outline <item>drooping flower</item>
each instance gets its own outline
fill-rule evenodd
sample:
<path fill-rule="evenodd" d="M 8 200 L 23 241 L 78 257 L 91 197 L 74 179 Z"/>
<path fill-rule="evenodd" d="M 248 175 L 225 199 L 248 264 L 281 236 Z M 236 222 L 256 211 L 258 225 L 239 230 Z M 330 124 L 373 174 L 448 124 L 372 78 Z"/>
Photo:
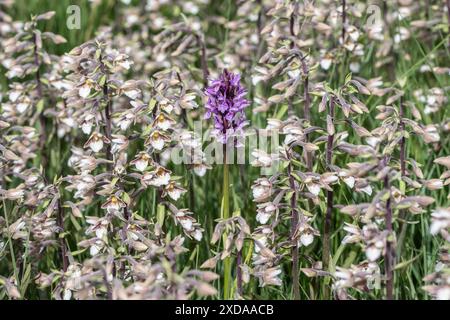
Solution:
<path fill-rule="evenodd" d="M 237 133 L 242 132 L 242 128 L 247 124 L 244 109 L 249 106 L 249 102 L 245 97 L 247 91 L 241 86 L 239 74 L 234 74 L 225 69 L 218 79 L 213 80 L 210 86 L 206 88 L 205 93 L 208 98 L 206 106 L 205 120 L 213 117 L 214 121 L 215 133 L 220 143 L 226 144 L 229 137 Z"/>

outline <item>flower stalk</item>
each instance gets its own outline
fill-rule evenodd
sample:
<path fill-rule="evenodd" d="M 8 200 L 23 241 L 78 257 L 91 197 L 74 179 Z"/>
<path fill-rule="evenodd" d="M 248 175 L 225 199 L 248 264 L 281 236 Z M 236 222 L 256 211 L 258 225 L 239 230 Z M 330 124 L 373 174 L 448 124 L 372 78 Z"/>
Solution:
<path fill-rule="evenodd" d="M 403 101 L 402 97 L 400 97 L 399 104 L 400 104 L 399 109 L 400 125 L 400 129 L 402 133 L 402 137 L 400 143 L 400 159 L 401 175 L 403 178 L 406 174 L 406 151 L 405 149 L 406 139 L 404 135 L 405 125 L 403 120 L 404 116 L 404 108 Z"/>
<path fill-rule="evenodd" d="M 205 119 L 213 118 L 215 127 L 214 134 L 218 142 L 223 144 L 223 154 L 224 158 L 223 173 L 223 193 L 221 213 L 221 217 L 222 221 L 230 218 L 229 205 L 229 169 L 227 153 L 227 144 L 230 138 L 234 139 L 234 137 L 243 133 L 243 127 L 247 124 L 244 109 L 249 106 L 249 102 L 245 97 L 247 91 L 241 86 L 239 74 L 234 74 L 225 69 L 218 79 L 213 80 L 209 86 L 205 89 L 205 93 L 208 98 L 206 109 Z M 224 299 L 231 299 L 231 285 L 234 281 L 231 278 L 231 259 L 229 256 L 224 259 Z M 223 235 L 224 248 L 227 249 L 228 233 L 226 230 Z"/>
<path fill-rule="evenodd" d="M 196 34 L 195 36 L 199 47 L 200 47 L 201 52 L 200 59 L 203 76 L 203 85 L 206 87 L 208 84 L 208 80 L 209 72 L 207 63 L 207 59 L 206 46 L 204 40 L 200 35 Z"/>
<path fill-rule="evenodd" d="M 225 220 L 229 218 L 229 167 L 226 160 L 227 156 L 226 149 L 226 145 L 224 145 L 224 154 L 223 177 L 223 193 L 221 215 L 221 219 Z M 230 293 L 231 289 L 231 261 L 229 256 L 224 261 L 224 299 L 231 299 Z M 227 239 L 227 232 L 224 232 L 223 238 L 224 246 Z"/>
<path fill-rule="evenodd" d="M 345 42 L 346 24 L 346 18 L 347 20 L 346 11 L 346 0 L 342 0 L 342 39 L 343 45 Z"/>
<path fill-rule="evenodd" d="M 386 296 L 387 300 L 393 300 L 393 288 L 394 278 L 393 269 L 393 265 L 395 258 L 395 254 L 393 251 L 392 238 L 391 240 L 393 228 L 392 223 L 392 211 L 391 204 L 390 183 L 389 176 L 387 173 L 384 178 L 384 186 L 385 190 L 389 193 L 389 197 L 386 201 L 386 214 L 385 219 L 386 229 L 388 234 L 386 243 L 385 262 L 386 288 Z M 387 167 L 388 160 L 389 159 L 385 158 L 385 164 Z"/>
<path fill-rule="evenodd" d="M 306 121 L 310 124 L 311 124 L 311 118 L 310 114 L 311 100 L 309 92 L 309 70 L 307 65 L 305 61 L 304 55 L 301 59 L 302 70 L 304 75 L 304 117 Z M 306 154 L 306 163 L 307 167 L 310 172 L 313 170 L 313 161 L 312 152 L 307 151 Z M 306 142 L 308 142 L 308 134 L 305 135 Z"/>
<path fill-rule="evenodd" d="M 105 134 L 106 138 L 110 141 L 111 141 L 111 101 L 109 98 L 109 92 L 107 82 L 106 80 L 103 86 L 103 93 L 106 100 L 105 113 L 105 128 L 104 126 Z M 112 161 L 113 158 L 111 150 L 111 145 L 107 143 L 106 150 L 106 156 L 107 160 Z M 112 165 L 108 163 L 108 167 L 111 169 Z"/>
<path fill-rule="evenodd" d="M 39 57 L 39 46 L 37 37 L 36 32 L 33 32 L 33 56 L 34 62 L 36 69 L 35 77 L 36 83 L 36 87 L 38 102 L 40 102 L 43 98 L 43 93 L 41 77 L 40 73 L 40 69 L 41 63 Z M 45 149 L 45 143 L 47 139 L 46 134 L 46 124 L 44 114 L 44 110 L 42 109 L 39 114 L 40 131 L 39 146 L 41 152 L 42 164 L 43 168 L 47 168 L 48 161 Z"/>
<path fill-rule="evenodd" d="M 300 300 L 299 279 L 299 266 L 298 245 L 298 241 L 295 237 L 299 220 L 297 209 L 297 195 L 294 177 L 293 178 L 292 171 L 292 166 L 290 162 L 287 169 L 287 171 L 289 178 L 290 189 L 294 191 L 292 195 L 290 200 L 291 220 L 291 235 L 290 233 L 292 244 L 291 252 L 292 258 L 292 272 L 293 284 L 294 300 Z"/>
<path fill-rule="evenodd" d="M 60 236 L 59 239 L 61 251 L 61 255 L 63 267 L 63 271 L 66 272 L 69 265 L 69 260 L 67 254 L 67 247 L 66 242 L 64 238 Z M 57 203 L 57 224 L 60 229 L 63 234 L 64 232 L 64 210 L 61 201 L 61 197 L 59 196 Z"/>
<path fill-rule="evenodd" d="M 450 25 L 450 0 L 447 0 L 446 2 L 447 10 L 447 14 L 448 22 Z M 450 44 L 450 39 L 449 42 Z"/>
<path fill-rule="evenodd" d="M 330 237 L 332 218 L 334 190 L 327 190 L 327 203 L 325 220 L 324 225 L 324 232 L 322 258 L 323 270 L 328 270 L 329 266 L 330 252 Z M 331 132 L 328 129 L 328 133 L 326 149 L 326 165 L 329 170 L 332 164 L 333 151 L 334 131 L 334 108 L 335 106 L 334 97 L 331 97 L 329 106 L 328 111 L 328 118 L 330 123 L 330 127 L 332 127 Z M 328 290 L 326 293 L 326 298 L 328 298 Z"/>
<path fill-rule="evenodd" d="M 243 295 L 243 288 L 242 271 L 241 267 L 242 261 L 242 250 L 237 251 L 236 266 L 237 283 L 237 287 L 238 295 L 241 296 Z"/>
<path fill-rule="evenodd" d="M 295 180 L 292 174 L 292 166 L 290 162 L 287 169 L 290 187 L 294 192 L 290 199 L 291 221 L 291 233 L 290 235 L 292 243 L 291 253 L 292 259 L 293 296 L 295 300 L 300 300 L 299 275 L 299 254 L 298 241 L 296 238 L 297 229 L 299 221 L 299 218 L 297 210 L 297 196 L 295 184 Z M 308 68 L 304 56 L 300 53 L 301 68 L 304 75 L 304 106 L 303 115 L 305 120 L 309 123 L 310 121 L 310 106 L 309 85 Z M 293 12 L 290 16 L 289 25 L 290 34 L 292 38 L 290 45 L 291 49 L 296 47 L 294 40 L 296 36 L 295 31 L 295 14 L 298 8 L 298 3 L 296 2 Z M 310 152 L 306 151 L 305 154 L 305 158 L 308 171 L 312 171 L 312 156 Z M 289 113 L 294 115 L 293 106 L 293 97 L 289 97 L 288 102 Z M 305 133 L 305 139 L 308 143 L 308 135 Z M 308 206 L 312 206 L 311 201 Z"/>
<path fill-rule="evenodd" d="M 399 100 L 399 119 L 400 117 L 399 124 L 400 130 L 402 134 L 402 137 L 400 141 L 400 166 L 401 178 L 406 177 L 406 147 L 405 128 L 405 124 L 403 120 L 405 111 L 404 112 L 403 97 L 401 96 Z M 407 228 L 408 224 L 405 222 L 403 222 L 400 232 L 399 239 L 397 247 L 397 254 L 400 258 L 401 255 L 404 238 Z M 405 216 L 405 210 L 399 210 L 399 217 L 403 220 Z M 405 185 L 402 179 L 400 187 L 402 193 L 406 192 L 405 191 Z"/>

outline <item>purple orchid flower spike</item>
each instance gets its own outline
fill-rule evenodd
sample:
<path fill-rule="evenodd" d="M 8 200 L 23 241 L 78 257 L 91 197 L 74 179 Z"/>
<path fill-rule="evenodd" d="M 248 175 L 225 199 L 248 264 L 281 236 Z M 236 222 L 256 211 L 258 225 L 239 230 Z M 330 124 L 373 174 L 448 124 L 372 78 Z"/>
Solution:
<path fill-rule="evenodd" d="M 216 79 L 206 88 L 205 93 L 208 98 L 206 108 L 205 119 L 214 118 L 214 133 L 221 144 L 226 144 L 229 137 L 238 134 L 242 134 L 242 129 L 247 123 L 244 109 L 249 106 L 249 102 L 245 97 L 247 92 L 240 82 L 240 74 L 234 74 L 225 69 L 221 75 Z"/>

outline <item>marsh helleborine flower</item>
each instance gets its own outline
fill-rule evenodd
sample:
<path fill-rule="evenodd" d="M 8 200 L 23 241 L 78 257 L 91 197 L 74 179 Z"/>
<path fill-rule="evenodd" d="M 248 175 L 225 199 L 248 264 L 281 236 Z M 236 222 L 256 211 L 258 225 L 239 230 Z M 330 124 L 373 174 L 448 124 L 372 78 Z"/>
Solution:
<path fill-rule="evenodd" d="M 218 139 L 221 143 L 226 144 L 229 137 L 242 131 L 242 129 L 246 124 L 246 119 L 244 109 L 249 106 L 249 102 L 245 97 L 247 91 L 241 86 L 239 74 L 234 74 L 225 69 L 219 78 L 212 81 L 211 85 L 206 88 L 205 93 L 208 98 L 206 109 L 205 119 L 213 117 L 214 121 L 215 133 Z"/>

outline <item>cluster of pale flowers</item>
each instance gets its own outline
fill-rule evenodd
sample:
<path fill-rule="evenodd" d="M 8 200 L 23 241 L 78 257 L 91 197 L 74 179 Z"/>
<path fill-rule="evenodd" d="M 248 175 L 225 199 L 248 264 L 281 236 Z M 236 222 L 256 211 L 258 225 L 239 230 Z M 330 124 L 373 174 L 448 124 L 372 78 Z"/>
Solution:
<path fill-rule="evenodd" d="M 69 54 L 59 57 L 49 55 L 42 49 L 42 40 L 49 39 L 57 44 L 65 41 L 62 37 L 37 29 L 37 21 L 52 19 L 54 11 L 35 17 L 8 40 L 4 66 L 9 70 L 7 76 L 13 78 L 28 76 L 30 80 L 12 83 L 8 95 L 8 101 L 2 104 L 1 124 L 2 136 L 0 145 L 2 178 L 1 198 L 15 203 L 21 209 L 17 220 L 5 226 L 1 219 L 2 235 L 20 241 L 33 257 L 37 257 L 48 247 L 54 247 L 63 259 L 62 269 L 48 274 L 40 273 L 37 282 L 42 287 L 53 286 L 52 296 L 56 298 L 138 298 L 153 299 L 168 298 L 184 299 L 195 291 L 200 295 L 215 294 L 215 289 L 208 284 L 217 277 L 213 273 L 193 270 L 177 275 L 175 271 L 177 256 L 187 251 L 183 246 L 185 238 L 181 236 L 166 237 L 163 226 L 165 217 L 172 218 L 175 225 L 179 225 L 185 236 L 196 241 L 202 241 L 203 229 L 188 209 L 178 209 L 176 203 L 186 191 L 181 180 L 165 167 L 172 148 L 180 144 L 183 149 L 198 149 L 198 138 L 172 117 L 180 118 L 189 110 L 197 108 L 195 87 L 175 68 L 155 74 L 150 81 L 128 80 L 133 64 L 128 55 L 108 45 L 105 41 L 105 33 L 73 49 Z M 45 147 L 50 119 L 56 130 L 58 137 L 73 146 L 66 166 L 74 173 L 62 177 L 60 172 L 56 172 L 53 185 L 47 181 L 50 176 L 48 164 L 50 154 Z M 78 242 L 79 254 L 87 248 L 92 258 L 79 262 L 73 257 L 64 228 L 64 218 L 79 227 L 85 221 L 85 239 Z M 158 202 L 154 208 L 158 210 L 158 221 L 149 220 L 133 211 L 140 197 L 148 189 L 153 189 Z M 202 152 L 197 151 L 192 170 L 199 175 L 204 175 L 207 168 Z M 14 278 L 1 281 L 13 298 L 18 296 Z M 100 216 L 85 216 L 96 203 L 105 213 Z M 39 151 L 41 156 L 41 169 L 29 166 Z M 13 178 L 22 179 L 23 183 L 12 185 Z M 62 190 L 68 191 L 72 196 L 66 198 Z M 39 119 L 40 127 L 33 126 Z M 129 152 L 138 149 L 134 155 Z"/>

